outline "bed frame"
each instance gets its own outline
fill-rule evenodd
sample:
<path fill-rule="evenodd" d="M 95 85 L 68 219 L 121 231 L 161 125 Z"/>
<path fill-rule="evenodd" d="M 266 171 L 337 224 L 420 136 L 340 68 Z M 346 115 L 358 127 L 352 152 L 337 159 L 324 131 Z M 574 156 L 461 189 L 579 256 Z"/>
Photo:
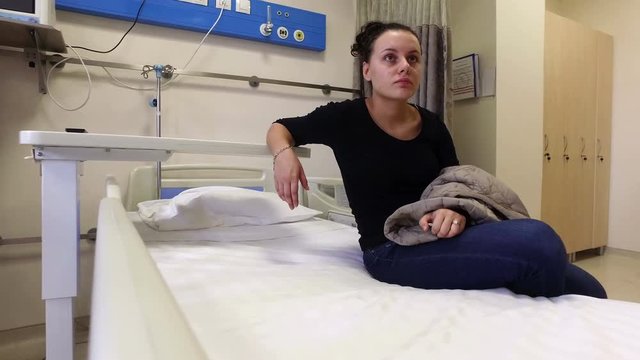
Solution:
<path fill-rule="evenodd" d="M 42 296 L 45 303 L 46 359 L 51 360 L 74 359 L 73 302 L 78 293 L 79 231 L 79 187 L 78 164 L 83 161 L 166 161 L 175 153 L 250 156 L 272 156 L 266 145 L 189 139 L 118 135 L 35 131 L 20 131 L 20 143 L 33 146 L 33 158 L 41 164 L 42 182 Z M 139 351 L 148 353 L 147 357 L 141 356 L 136 358 L 158 359 L 158 354 L 152 354 L 150 345 Z M 144 317 L 147 310 L 124 309 L 120 311 L 131 311 L 131 316 Z M 310 157 L 310 149 L 296 147 L 297 156 Z M 93 300 L 100 301 L 102 290 L 94 290 Z M 121 349 L 124 344 L 106 344 L 107 348 Z M 105 334 L 94 340 L 101 341 L 112 336 Z M 123 358 L 119 356 L 104 356 L 105 359 Z M 119 192 L 111 185 L 111 195 Z M 107 313 L 99 316 L 110 318 L 113 314 Z M 171 358 L 186 358 L 184 353 Z M 197 358 L 203 354 L 196 351 L 193 356 Z M 185 334 L 184 344 L 190 342 Z M 96 264 L 101 261 L 96 254 Z M 170 304 L 158 305 L 171 308 Z M 101 351 L 110 351 L 102 347 Z M 112 199 L 107 202 L 118 202 Z M 132 343 L 125 346 L 136 346 Z"/>
<path fill-rule="evenodd" d="M 107 196 L 101 200 L 98 222 L 98 239 L 109 239 L 96 242 L 92 304 L 89 358 L 96 359 L 206 359 L 206 355 L 194 336 L 137 231 L 127 217 L 120 194 L 120 190 L 113 178 L 107 178 Z M 118 266 L 113 266 L 113 259 L 118 259 Z M 121 319 L 127 319 L 126 327 L 122 325 Z"/>

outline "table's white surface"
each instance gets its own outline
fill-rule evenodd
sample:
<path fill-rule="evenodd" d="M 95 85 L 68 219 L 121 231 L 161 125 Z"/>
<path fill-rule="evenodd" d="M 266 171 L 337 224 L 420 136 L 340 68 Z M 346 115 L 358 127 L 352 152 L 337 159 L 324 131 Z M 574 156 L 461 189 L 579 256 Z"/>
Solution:
<path fill-rule="evenodd" d="M 178 138 L 106 134 L 78 133 L 24 130 L 20 132 L 20 144 L 39 146 L 106 148 L 119 149 L 152 150 L 161 150 L 179 153 L 222 155 L 238 155 L 245 156 L 249 155 L 270 156 L 271 153 L 266 145 L 221 141 Z M 306 148 L 297 148 L 296 152 L 299 156 L 310 157 L 310 150 Z"/>

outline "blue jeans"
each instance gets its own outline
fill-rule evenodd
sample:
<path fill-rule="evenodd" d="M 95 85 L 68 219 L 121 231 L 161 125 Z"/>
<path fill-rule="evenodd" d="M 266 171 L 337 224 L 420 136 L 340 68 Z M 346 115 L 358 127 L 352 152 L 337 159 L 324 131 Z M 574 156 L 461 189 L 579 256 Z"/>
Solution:
<path fill-rule="evenodd" d="M 518 294 L 537 296 L 553 297 L 565 294 L 579 294 L 602 298 L 607 298 L 605 290 L 597 280 L 585 271 L 568 262 L 563 242 L 551 227 L 540 221 L 529 219 L 522 220 L 509 220 L 472 226 L 456 237 L 412 246 L 402 246 L 389 241 L 374 248 L 364 251 L 363 259 L 367 270 L 376 279 L 389 283 L 427 289 L 485 289 L 505 287 Z"/>

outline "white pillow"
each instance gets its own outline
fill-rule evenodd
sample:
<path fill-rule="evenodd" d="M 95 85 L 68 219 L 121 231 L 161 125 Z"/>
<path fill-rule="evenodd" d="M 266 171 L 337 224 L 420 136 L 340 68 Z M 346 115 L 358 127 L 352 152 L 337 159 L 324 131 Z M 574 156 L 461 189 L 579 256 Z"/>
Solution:
<path fill-rule="evenodd" d="M 278 194 L 234 187 L 220 186 L 210 186 L 189 189 L 181 193 L 172 199 L 145 201 L 138 204 L 138 213 L 145 223 L 155 229 L 163 231 L 168 230 L 183 230 L 208 228 L 218 226 L 233 226 L 246 224 L 257 225 L 262 225 L 305 220 L 322 213 L 299 205 L 294 210 L 290 210 L 287 204 L 279 198 Z"/>

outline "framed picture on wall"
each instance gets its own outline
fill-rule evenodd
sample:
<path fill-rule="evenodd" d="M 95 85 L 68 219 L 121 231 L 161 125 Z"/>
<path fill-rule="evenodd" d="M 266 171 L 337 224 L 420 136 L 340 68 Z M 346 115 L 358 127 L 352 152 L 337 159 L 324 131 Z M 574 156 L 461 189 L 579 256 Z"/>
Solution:
<path fill-rule="evenodd" d="M 479 96 L 479 59 L 478 54 L 471 54 L 452 60 L 452 83 L 453 101 L 471 98 L 475 98 Z"/>

